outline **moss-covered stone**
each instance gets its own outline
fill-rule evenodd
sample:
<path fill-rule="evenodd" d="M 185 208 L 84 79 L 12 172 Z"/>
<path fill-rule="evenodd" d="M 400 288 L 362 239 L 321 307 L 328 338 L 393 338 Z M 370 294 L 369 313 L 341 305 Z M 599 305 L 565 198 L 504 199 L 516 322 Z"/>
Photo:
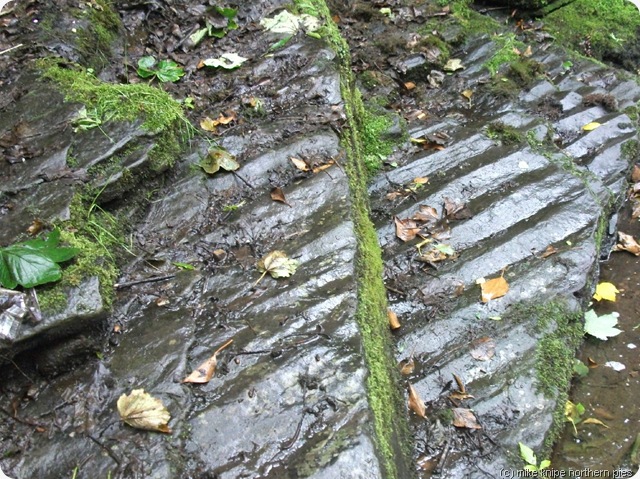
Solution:
<path fill-rule="evenodd" d="M 524 142 L 524 136 L 514 128 L 501 122 L 496 122 L 488 125 L 487 130 L 487 136 L 492 139 L 498 140 L 505 145 L 510 145 L 522 143 Z"/>
<path fill-rule="evenodd" d="M 80 16 L 84 18 L 88 21 L 88 25 L 84 28 L 79 29 L 77 35 L 77 41 L 80 52 L 87 65 L 98 70 L 104 67 L 112 55 L 112 44 L 115 42 L 123 28 L 120 18 L 110 2 L 107 0 L 94 0 L 87 2 L 85 8 Z"/>

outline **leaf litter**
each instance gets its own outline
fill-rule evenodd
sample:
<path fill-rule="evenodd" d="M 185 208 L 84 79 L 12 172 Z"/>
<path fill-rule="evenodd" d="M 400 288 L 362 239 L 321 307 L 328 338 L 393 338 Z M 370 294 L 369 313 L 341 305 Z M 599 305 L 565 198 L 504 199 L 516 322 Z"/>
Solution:
<path fill-rule="evenodd" d="M 167 426 L 170 419 L 170 414 L 161 401 L 147 393 L 142 389 L 135 389 L 128 395 L 125 394 L 121 395 L 117 402 L 117 408 L 121 418 L 125 423 L 134 428 L 152 431 L 156 431 L 171 434 L 171 429 Z"/>
<path fill-rule="evenodd" d="M 181 382 L 188 383 L 203 384 L 209 382 L 215 373 L 217 365 L 217 357 L 219 353 L 233 343 L 233 339 L 230 339 L 217 349 L 212 356 L 202 363 L 186 378 Z"/>
<path fill-rule="evenodd" d="M 414 387 L 413 385 L 409 384 L 408 387 L 409 391 L 408 406 L 410 410 L 414 412 L 419 416 L 426 419 L 426 408 L 425 404 Z"/>

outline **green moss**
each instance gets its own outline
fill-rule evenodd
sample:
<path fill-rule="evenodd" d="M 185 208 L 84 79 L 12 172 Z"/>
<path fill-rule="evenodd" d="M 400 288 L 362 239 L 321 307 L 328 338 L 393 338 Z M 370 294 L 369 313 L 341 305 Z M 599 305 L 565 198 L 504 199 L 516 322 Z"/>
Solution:
<path fill-rule="evenodd" d="M 636 7 L 630 2 L 626 0 L 576 0 L 570 4 L 554 11 L 545 16 L 545 28 L 551 32 L 562 44 L 582 53 L 589 53 L 597 59 L 602 60 L 606 52 L 624 49 L 626 44 L 634 42 L 637 30 L 640 26 L 640 16 Z"/>
<path fill-rule="evenodd" d="M 352 206 L 352 215 L 358 246 L 356 272 L 358 280 L 358 302 L 356 317 L 363 340 L 365 358 L 369 373 L 367 380 L 368 395 L 375 429 L 376 445 L 385 471 L 384 476 L 389 479 L 396 479 L 400 477 L 398 469 L 407 469 L 410 454 L 407 448 L 408 428 L 403 398 L 397 386 L 398 375 L 393 358 L 386 314 L 387 308 L 386 293 L 383 281 L 383 265 L 376 232 L 369 216 L 367 184 L 368 173 L 365 161 L 366 136 L 377 136 L 383 127 L 370 128 L 366 134 L 367 115 L 351 69 L 351 61 L 348 47 L 331 18 L 329 10 L 323 0 L 307 0 L 314 5 L 327 25 L 326 38 L 336 53 L 340 64 L 341 89 L 345 104 L 347 127 L 342 130 L 342 143 L 347 153 L 346 169 L 349 177 Z M 390 124 L 385 121 L 385 129 Z"/>
<path fill-rule="evenodd" d="M 483 34 L 492 34 L 499 28 L 499 24 L 489 16 L 483 15 L 471 8 L 472 0 L 453 0 L 451 4 L 452 11 L 455 18 L 467 32 L 467 36 L 471 36 Z"/>
<path fill-rule="evenodd" d="M 361 123 L 360 128 L 363 144 L 363 156 L 365 164 L 370 173 L 373 173 L 380 169 L 383 160 L 393 152 L 394 142 L 383 138 L 384 133 L 388 131 L 394 122 L 384 113 L 376 109 L 363 107 L 359 111 Z M 361 93 L 357 89 L 355 94 L 358 98 L 354 100 L 362 105 Z"/>
<path fill-rule="evenodd" d="M 520 59 L 520 55 L 513 50 L 515 49 L 523 51 L 527 48 L 521 41 L 517 40 L 514 34 L 510 33 L 507 34 L 495 35 L 491 38 L 499 47 L 496 52 L 484 65 L 490 72 L 492 77 L 496 75 L 502 66 L 503 66 Z"/>
<path fill-rule="evenodd" d="M 631 120 L 637 123 L 639 118 L 639 111 L 637 106 L 636 105 L 632 105 L 627 107 L 623 110 L 623 111 Z"/>
<path fill-rule="evenodd" d="M 486 134 L 490 139 L 498 140 L 505 145 L 510 145 L 522 143 L 524 142 L 524 136 L 514 128 L 501 122 L 496 122 L 488 125 Z"/>
<path fill-rule="evenodd" d="M 517 84 L 521 87 L 526 87 L 532 84 L 538 77 L 544 73 L 544 68 L 540 63 L 528 58 L 522 57 L 518 57 L 517 59 L 509 63 L 508 76 Z"/>
<path fill-rule="evenodd" d="M 521 91 L 521 88 L 511 79 L 501 74 L 495 76 L 492 82 L 488 84 L 488 90 L 494 95 L 498 97 L 507 98 L 516 98 Z"/>
<path fill-rule="evenodd" d="M 622 145 L 621 149 L 621 153 L 623 158 L 629 161 L 633 161 L 637 159 L 640 153 L 640 143 L 636 140 L 628 140 Z"/>
<path fill-rule="evenodd" d="M 47 285 L 38 288 L 37 296 L 40 309 L 46 314 L 53 314 L 64 310 L 67 304 L 68 299 L 67 295 L 63 289 L 56 285 Z"/>
<path fill-rule="evenodd" d="M 96 69 L 100 69 L 106 65 L 112 54 L 111 49 L 112 45 L 118 37 L 118 33 L 122 31 L 122 24 L 120 18 L 110 2 L 106 0 L 92 0 L 87 6 L 82 15 L 88 22 L 88 26 L 79 30 L 77 34 L 78 47 L 84 59 L 88 65 Z"/>
<path fill-rule="evenodd" d="M 372 89 L 380 85 L 380 83 L 375 73 L 369 70 L 362 72 L 359 76 L 359 80 L 362 86 L 367 89 Z"/>

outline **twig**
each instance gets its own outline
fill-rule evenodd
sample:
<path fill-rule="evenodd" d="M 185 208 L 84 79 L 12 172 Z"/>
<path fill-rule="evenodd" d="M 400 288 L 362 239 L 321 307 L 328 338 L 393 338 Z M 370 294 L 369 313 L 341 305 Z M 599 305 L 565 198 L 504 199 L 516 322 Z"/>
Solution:
<path fill-rule="evenodd" d="M 11 51 L 18 48 L 23 46 L 23 44 L 19 44 L 9 48 L 2 51 L 0 51 L 0 55 L 2 55 Z"/>
<path fill-rule="evenodd" d="M 114 284 L 114 288 L 118 289 L 122 289 L 139 284 L 162 281 L 174 278 L 175 274 L 170 275 L 162 276 L 155 277 L 139 280 L 129 282 L 117 283 Z"/>
<path fill-rule="evenodd" d="M 254 186 L 249 183 L 249 182 L 236 172 L 232 171 L 233 175 L 238 178 L 243 182 L 249 187 L 254 190 Z"/>
<path fill-rule="evenodd" d="M 85 435 L 96 444 L 107 452 L 108 455 L 116 462 L 119 467 L 121 466 L 121 461 L 110 448 L 94 437 L 90 434 Z"/>

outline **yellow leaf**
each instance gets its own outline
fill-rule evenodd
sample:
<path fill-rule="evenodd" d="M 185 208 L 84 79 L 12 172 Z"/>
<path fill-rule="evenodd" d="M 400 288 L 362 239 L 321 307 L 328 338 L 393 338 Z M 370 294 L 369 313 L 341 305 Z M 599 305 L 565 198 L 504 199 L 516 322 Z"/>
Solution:
<path fill-rule="evenodd" d="M 583 421 L 582 420 L 582 424 L 594 424 L 603 426 L 606 428 L 610 428 L 607 425 L 598 419 L 594 418 L 588 418 Z"/>
<path fill-rule="evenodd" d="M 172 433 L 167 423 L 170 419 L 170 414 L 159 399 L 153 397 L 142 389 L 135 389 L 128 395 L 124 394 L 117 400 L 117 409 L 123 421 L 127 424 L 135 428 L 166 433 Z"/>
<path fill-rule="evenodd" d="M 481 284 L 482 296 L 482 302 L 487 303 L 491 300 L 504 296 L 509 290 L 509 286 L 506 280 L 502 277 L 498 277 L 484 282 Z"/>
<path fill-rule="evenodd" d="M 584 131 L 591 131 L 601 126 L 601 124 L 597 122 L 592 122 L 583 126 L 582 129 Z"/>
<path fill-rule="evenodd" d="M 597 302 L 603 299 L 608 301 L 615 302 L 616 300 L 616 293 L 620 293 L 616 286 L 611 283 L 607 282 L 602 282 L 597 285 L 596 290 L 593 297 Z"/>
<path fill-rule="evenodd" d="M 397 329 L 401 327 L 401 325 L 397 316 L 395 312 L 390 309 L 388 309 L 387 314 L 390 327 L 393 330 Z"/>

